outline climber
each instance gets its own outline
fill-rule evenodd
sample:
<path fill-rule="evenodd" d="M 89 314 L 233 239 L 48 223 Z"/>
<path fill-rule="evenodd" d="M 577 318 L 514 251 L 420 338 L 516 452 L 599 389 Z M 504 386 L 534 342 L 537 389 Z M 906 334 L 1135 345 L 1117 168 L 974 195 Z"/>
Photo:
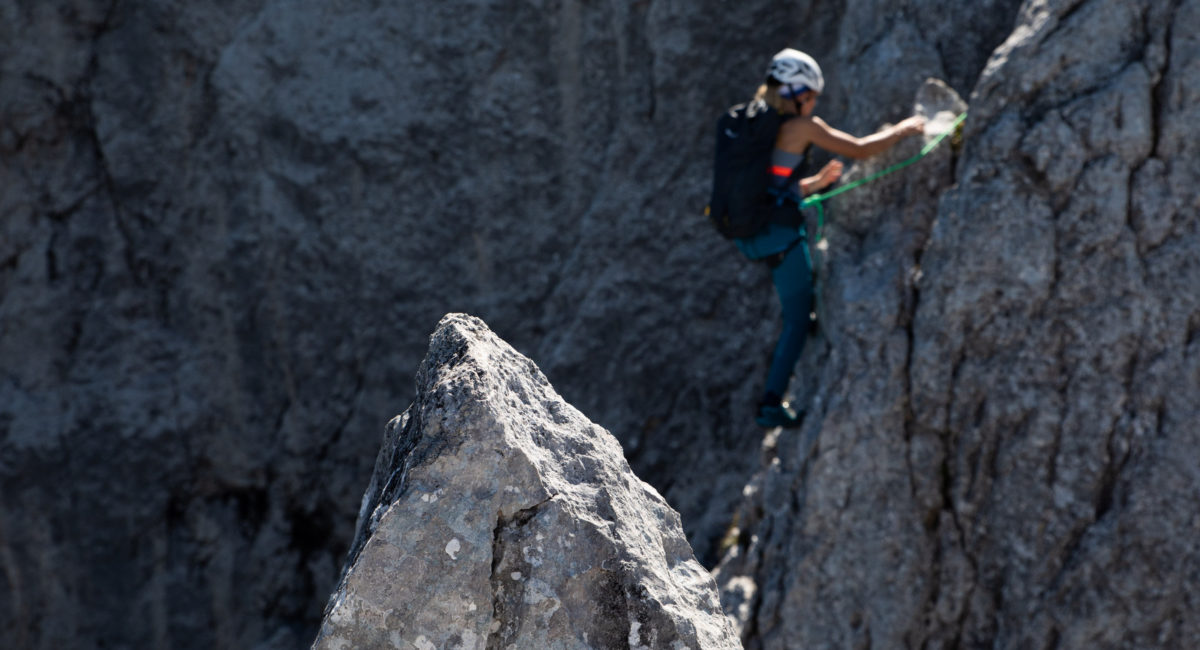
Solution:
<path fill-rule="evenodd" d="M 819 191 L 837 181 L 843 170 L 842 162 L 835 160 L 827 163 L 814 175 L 791 184 L 793 170 L 804 162 L 810 144 L 832 153 L 854 159 L 865 158 L 885 151 L 906 137 L 924 133 L 925 120 L 917 115 L 868 136 L 856 137 L 831 127 L 813 113 L 818 98 L 824 88 L 823 74 L 816 61 L 808 54 L 789 48 L 776 53 L 769 66 L 765 82 L 757 89 L 756 98 L 784 116 L 785 120 L 779 128 L 771 161 L 772 193 L 783 197 L 793 205 L 806 195 Z M 783 327 L 774 351 L 763 394 L 757 408 L 756 423 L 763 428 L 799 426 L 804 414 L 783 401 L 794 366 L 802 351 L 809 327 L 812 298 L 812 266 L 802 219 L 796 219 L 797 223 L 783 223 L 774 219 L 755 235 L 733 240 L 747 258 L 767 262 L 782 308 Z"/>

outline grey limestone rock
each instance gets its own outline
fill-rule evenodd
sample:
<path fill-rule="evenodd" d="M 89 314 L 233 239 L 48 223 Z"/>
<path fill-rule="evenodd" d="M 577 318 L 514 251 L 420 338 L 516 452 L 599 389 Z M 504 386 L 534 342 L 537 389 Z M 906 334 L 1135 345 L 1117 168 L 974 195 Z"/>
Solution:
<path fill-rule="evenodd" d="M 633 474 L 616 439 L 561 399 L 532 361 L 516 352 L 476 318 L 452 313 L 439 324 L 418 374 L 417 402 L 390 423 L 361 512 L 357 535 L 341 581 L 331 601 L 314 648 L 325 650 L 349 648 L 738 648 L 737 636 L 721 612 L 713 579 L 692 555 L 677 514 L 654 489 Z"/>
<path fill-rule="evenodd" d="M 699 217 L 708 189 L 713 117 L 752 92 L 772 51 L 797 46 L 818 56 L 830 80 L 817 112 L 856 133 L 902 116 L 922 79 L 940 77 L 965 96 L 1013 26 L 1020 0 L 978 0 L 947 10 L 934 0 L 533 2 L 458 0 L 319 2 L 311 0 L 0 0 L 0 646 L 28 648 L 295 648 L 311 639 L 351 536 L 364 481 L 378 447 L 377 424 L 412 400 L 408 380 L 426 350 L 425 333 L 447 311 L 474 312 L 537 363 L 572 404 L 619 436 L 632 466 L 678 510 L 697 556 L 709 564 L 757 458 L 760 434 L 750 422 L 779 318 L 762 265 L 748 264 Z M 1131 221 L 1143 249 L 1173 250 L 1174 232 L 1186 227 L 1185 168 L 1164 156 L 1137 168 Z M 1180 108 L 1157 123 L 1160 145 L 1187 148 L 1193 116 Z M 1195 105 L 1178 68 L 1159 80 L 1156 106 Z M 1048 155 L 1033 139 L 1027 147 L 1066 188 L 1085 159 Z M 1191 47 L 1182 35 L 1149 43 L 1163 61 Z M 1043 129 L 1068 143 L 1093 137 L 1090 129 L 1061 130 L 1049 114 Z M 823 391 L 808 381 L 824 347 L 815 343 L 799 393 Z"/>
<path fill-rule="evenodd" d="M 1195 457 L 1200 429 L 1198 221 L 1200 160 L 1181 125 L 1195 120 L 1200 71 L 1195 65 L 1200 3 L 1087 0 L 1080 2 L 1026 2 L 1011 37 L 995 52 L 971 96 L 965 138 L 948 191 L 926 194 L 922 174 L 909 174 L 910 189 L 877 187 L 831 228 L 824 308 L 827 341 L 804 362 L 820 366 L 804 430 L 777 440 L 775 455 L 747 492 L 740 541 L 727 555 L 718 578 L 749 647 L 1191 648 L 1200 645 L 1200 544 Z M 886 225 L 868 207 L 891 204 Z"/>

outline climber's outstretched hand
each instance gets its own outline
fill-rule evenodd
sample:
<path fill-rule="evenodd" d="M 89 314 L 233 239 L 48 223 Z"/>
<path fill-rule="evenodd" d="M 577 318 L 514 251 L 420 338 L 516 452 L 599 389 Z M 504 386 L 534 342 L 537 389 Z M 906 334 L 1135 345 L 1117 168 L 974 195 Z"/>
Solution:
<path fill-rule="evenodd" d="M 920 135 L 924 133 L 926 122 L 925 118 L 920 116 L 912 116 L 902 121 L 894 127 L 902 138 L 913 135 Z"/>

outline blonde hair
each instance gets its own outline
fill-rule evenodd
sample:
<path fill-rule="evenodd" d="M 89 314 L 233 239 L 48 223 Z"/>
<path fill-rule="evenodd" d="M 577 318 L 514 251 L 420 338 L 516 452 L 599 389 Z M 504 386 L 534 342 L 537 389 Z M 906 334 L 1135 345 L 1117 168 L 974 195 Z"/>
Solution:
<path fill-rule="evenodd" d="M 796 113 L 794 102 L 784 99 L 780 94 L 780 89 L 782 86 L 765 83 L 759 86 L 755 94 L 755 100 L 762 100 L 770 107 L 781 113 Z"/>

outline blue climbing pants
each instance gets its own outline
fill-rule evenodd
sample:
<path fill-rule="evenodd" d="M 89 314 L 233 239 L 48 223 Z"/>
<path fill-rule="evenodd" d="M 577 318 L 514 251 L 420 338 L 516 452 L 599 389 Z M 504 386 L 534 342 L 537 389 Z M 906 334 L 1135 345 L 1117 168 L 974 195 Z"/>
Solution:
<path fill-rule="evenodd" d="M 766 392 L 781 396 L 785 395 L 795 364 L 801 355 L 808 332 L 813 295 L 811 262 L 806 241 L 802 240 L 785 254 L 782 262 L 771 271 L 774 285 L 781 303 L 783 327 L 774 352 L 765 388 Z"/>

